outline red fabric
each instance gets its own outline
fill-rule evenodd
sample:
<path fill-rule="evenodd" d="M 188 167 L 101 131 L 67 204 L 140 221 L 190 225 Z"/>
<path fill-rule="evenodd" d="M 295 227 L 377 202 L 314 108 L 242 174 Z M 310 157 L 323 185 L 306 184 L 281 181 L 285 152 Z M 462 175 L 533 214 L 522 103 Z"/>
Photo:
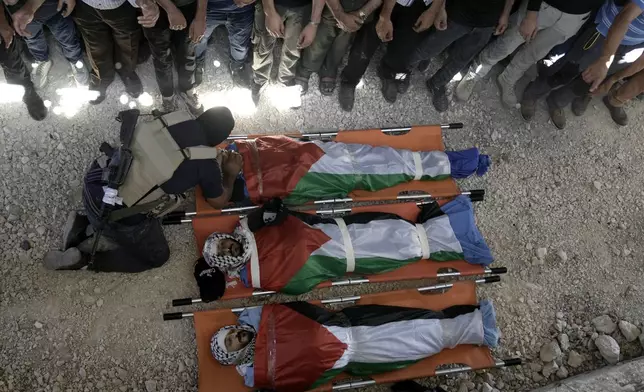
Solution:
<path fill-rule="evenodd" d="M 340 341 L 323 326 L 315 321 L 283 305 L 264 305 L 256 341 L 254 363 L 254 388 L 265 388 L 288 392 L 299 392 L 307 390 L 326 370 L 330 370 L 348 347 Z"/>
<path fill-rule="evenodd" d="M 265 136 L 249 141 L 235 141 L 239 152 L 243 158 L 243 171 L 250 198 L 254 202 L 259 202 L 276 197 L 283 198 L 291 193 L 301 178 L 308 172 L 312 165 L 324 155 L 324 151 L 312 142 L 300 142 L 284 136 Z M 251 143 L 256 143 L 262 187 L 261 192 L 259 185 L 260 180 L 257 169 L 257 156 L 252 152 Z"/>
<path fill-rule="evenodd" d="M 292 215 L 288 215 L 281 225 L 273 226 L 266 226 L 254 234 L 257 247 L 260 267 L 260 284 L 262 289 L 279 291 L 290 281 L 305 264 L 312 252 L 318 249 L 330 239 L 325 233 L 308 225 Z M 246 263 L 247 271 L 251 272 L 250 263 Z M 252 279 L 249 272 L 249 280 L 252 286 Z"/>

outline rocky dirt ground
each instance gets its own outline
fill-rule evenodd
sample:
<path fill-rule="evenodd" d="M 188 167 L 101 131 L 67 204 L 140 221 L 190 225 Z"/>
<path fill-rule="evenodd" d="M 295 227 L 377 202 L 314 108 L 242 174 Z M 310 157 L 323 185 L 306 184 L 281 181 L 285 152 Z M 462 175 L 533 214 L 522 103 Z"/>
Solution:
<path fill-rule="evenodd" d="M 615 344 L 621 348 L 621 360 L 642 355 L 640 330 L 644 317 L 644 246 L 641 241 L 644 218 L 644 106 L 639 101 L 629 106 L 630 126 L 618 129 L 599 100 L 594 101 L 587 116 L 575 119 L 569 111 L 569 128 L 560 132 L 549 123 L 544 103 L 533 123 L 525 124 L 518 112 L 502 108 L 493 79 L 484 81 L 468 104 L 453 104 L 447 113 L 435 113 L 419 75 L 414 75 L 412 89 L 393 106 L 383 101 L 373 67 L 368 72 L 352 113 L 342 112 L 335 98 L 320 97 L 315 81 L 300 110 L 284 110 L 282 97 L 264 98 L 255 112 L 248 93 L 232 90 L 223 49 L 211 49 L 208 76 L 200 91 L 206 105 L 229 104 L 237 116 L 236 133 L 277 133 L 298 129 L 329 128 L 365 128 L 462 121 L 466 128 L 445 132 L 445 142 L 450 149 L 477 146 L 494 158 L 494 166 L 486 177 L 461 183 L 463 188 L 486 188 L 486 200 L 475 207 L 479 225 L 497 258 L 496 265 L 510 268 L 502 283 L 482 287 L 479 296 L 494 299 L 503 336 L 496 357 L 521 356 L 525 366 L 422 381 L 429 385 L 442 385 L 449 391 L 526 391 L 557 379 L 606 365 L 615 359 Z M 6 90 L 0 97 L 0 252 L 0 391 L 197 391 L 197 374 L 195 340 L 191 321 L 162 322 L 160 313 L 170 310 L 170 299 L 197 294 L 191 271 L 197 252 L 189 225 L 166 228 L 173 256 L 163 268 L 135 275 L 82 272 L 50 272 L 41 267 L 41 258 L 47 249 L 59 246 L 61 227 L 68 211 L 81 205 L 79 187 L 85 167 L 104 140 L 115 141 L 118 126 L 113 117 L 130 103 L 119 81 L 110 88 L 107 101 L 96 107 L 82 103 L 65 89 L 73 84 L 59 55 L 43 97 L 51 102 L 52 114 L 40 124 L 28 119 L 24 108 Z M 317 291 L 310 298 L 414 286 L 432 282 L 408 283 Z M 158 99 L 150 61 L 139 68 L 147 92 Z"/>

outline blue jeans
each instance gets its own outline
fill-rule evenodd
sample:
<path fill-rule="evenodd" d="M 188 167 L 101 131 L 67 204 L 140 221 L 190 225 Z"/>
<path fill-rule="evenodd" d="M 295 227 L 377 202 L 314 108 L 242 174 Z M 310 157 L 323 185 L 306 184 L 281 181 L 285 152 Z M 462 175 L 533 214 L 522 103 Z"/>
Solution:
<path fill-rule="evenodd" d="M 246 61 L 250 50 L 250 41 L 254 20 L 254 6 L 245 6 L 246 10 L 234 12 L 228 12 L 220 10 L 209 9 L 207 13 L 207 25 L 205 34 L 203 39 L 197 46 L 195 51 L 198 67 L 202 68 L 205 63 L 205 54 L 208 41 L 215 29 L 219 26 L 224 25 L 228 32 L 230 49 L 231 65 L 232 68 L 241 68 Z"/>
<path fill-rule="evenodd" d="M 67 60 L 74 63 L 82 59 L 82 54 L 81 43 L 74 23 L 71 17 L 64 18 L 57 10 L 57 0 L 45 0 L 41 7 L 37 10 L 32 21 L 27 26 L 27 30 L 31 33 L 31 37 L 24 38 L 28 48 L 36 61 L 47 61 L 49 58 L 49 49 L 45 35 L 43 30 L 43 26 L 47 26 L 60 45 L 62 53 Z"/>

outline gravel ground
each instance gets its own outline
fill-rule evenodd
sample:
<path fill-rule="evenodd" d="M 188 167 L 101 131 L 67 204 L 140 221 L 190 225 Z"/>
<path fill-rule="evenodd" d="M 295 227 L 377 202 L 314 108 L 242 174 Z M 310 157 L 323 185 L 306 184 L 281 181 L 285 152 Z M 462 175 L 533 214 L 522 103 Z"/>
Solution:
<path fill-rule="evenodd" d="M 462 121 L 465 129 L 445 132 L 446 144 L 451 150 L 475 145 L 493 156 L 494 166 L 485 178 L 463 182 L 463 188 L 486 188 L 486 202 L 476 204 L 479 226 L 497 258 L 496 264 L 511 269 L 501 283 L 481 288 L 480 296 L 494 299 L 503 336 L 497 357 L 521 356 L 527 362 L 523 367 L 423 381 L 431 385 L 442 384 L 450 391 L 484 390 L 525 391 L 559 378 L 607 365 L 595 346 L 596 328 L 616 338 L 623 360 L 643 354 L 639 342 L 628 342 L 621 330 L 591 322 L 596 316 L 609 315 L 612 321 L 627 320 L 641 328 L 644 317 L 644 246 L 640 240 L 644 210 L 643 106 L 638 102 L 628 107 L 631 125 L 622 129 L 614 125 L 600 101 L 595 100 L 585 118 L 570 118 L 567 130 L 558 132 L 548 121 L 544 103 L 532 124 L 524 123 L 518 112 L 502 109 L 493 79 L 483 82 L 469 104 L 453 104 L 449 112 L 435 113 L 419 76 L 415 74 L 411 90 L 394 105 L 387 104 L 381 96 L 373 67 L 369 71 L 352 113 L 343 113 L 335 98 L 321 97 L 314 81 L 300 111 L 277 108 L 264 98 L 256 112 L 252 111 L 248 92 L 231 91 L 225 66 L 214 67 L 215 57 L 225 64 L 224 50 L 213 48 L 207 78 L 200 90 L 206 104 L 228 103 L 237 115 L 236 133 L 271 133 L 314 128 L 362 128 Z M 120 82 L 113 83 L 106 101 L 97 107 L 77 103 L 59 90 L 73 85 L 67 68 L 58 54 L 49 86 L 42 92 L 54 109 L 47 120 L 39 123 L 29 120 L 20 102 L 13 102 L 9 93 L 0 94 L 0 228 L 2 262 L 0 266 L 0 391 L 195 391 L 197 380 L 196 351 L 191 321 L 162 322 L 161 313 L 170 309 L 170 299 L 197 294 L 191 270 L 197 254 L 190 226 L 168 226 L 166 233 L 173 254 L 169 262 L 160 269 L 134 275 L 81 272 L 50 272 L 39 264 L 46 250 L 59 246 L 61 226 L 69 209 L 80 205 L 79 186 L 83 171 L 103 140 L 115 141 L 118 126 L 113 117 L 130 103 Z M 420 282 L 316 291 L 309 297 L 317 297 L 416 286 Z M 138 69 L 147 91 L 158 100 L 150 61 Z"/>

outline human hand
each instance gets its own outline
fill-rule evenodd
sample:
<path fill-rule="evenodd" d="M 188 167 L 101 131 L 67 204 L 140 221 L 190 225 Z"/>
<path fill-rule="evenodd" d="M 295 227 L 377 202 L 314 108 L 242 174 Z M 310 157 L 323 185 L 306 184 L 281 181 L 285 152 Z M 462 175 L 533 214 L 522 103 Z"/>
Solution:
<path fill-rule="evenodd" d="M 154 27 L 158 19 L 159 15 L 159 8 L 157 4 L 152 0 L 136 0 L 137 4 L 141 9 L 142 15 L 137 18 L 139 24 L 145 28 L 149 28 Z"/>
<path fill-rule="evenodd" d="M 389 18 L 384 18 L 380 17 L 376 25 L 376 31 L 378 36 L 382 42 L 390 42 L 393 38 L 393 24 Z"/>
<path fill-rule="evenodd" d="M 582 73 L 582 77 L 585 82 L 591 84 L 589 91 L 594 92 L 604 80 L 608 72 L 608 62 L 606 59 L 600 58 L 592 64 Z"/>
<path fill-rule="evenodd" d="M 169 28 L 172 30 L 184 30 L 187 26 L 187 22 L 182 12 L 177 9 L 173 11 L 167 13 L 169 24 Z"/>
<path fill-rule="evenodd" d="M 12 17 L 13 21 L 13 30 L 20 35 L 24 37 L 31 37 L 32 34 L 27 30 L 27 26 L 33 19 L 35 11 L 28 5 L 25 5 L 14 13 L 13 13 Z"/>
<path fill-rule="evenodd" d="M 413 29 L 417 33 L 423 32 L 428 29 L 433 25 L 437 15 L 437 13 L 431 8 L 424 11 L 419 17 L 415 23 Z"/>
<path fill-rule="evenodd" d="M 616 78 L 610 77 L 604 81 L 596 90 L 592 92 L 592 95 L 595 96 L 606 95 L 613 87 L 618 80 Z"/>
<path fill-rule="evenodd" d="M 439 12 L 434 21 L 434 25 L 435 29 L 441 31 L 446 30 L 447 26 L 447 15 L 446 11 L 443 7 Z"/>
<path fill-rule="evenodd" d="M 271 12 L 266 15 L 265 24 L 266 28 L 270 35 L 276 38 L 283 38 L 284 34 L 284 30 L 285 30 L 283 21 L 280 15 L 276 12 Z"/>
<path fill-rule="evenodd" d="M 206 22 L 205 18 L 201 18 L 197 17 L 193 21 L 190 26 L 189 35 L 190 38 L 193 43 L 199 42 L 204 36 L 206 28 Z"/>
<path fill-rule="evenodd" d="M 509 22 L 509 15 L 504 12 L 499 19 L 495 30 L 494 35 L 502 35 L 506 30 L 508 26 Z"/>
<path fill-rule="evenodd" d="M 62 14 L 63 17 L 67 17 L 71 14 L 74 9 L 76 4 L 76 0 L 58 0 L 58 2 L 57 11 L 60 12 L 63 8 L 64 4 L 67 4 L 67 6 Z"/>
<path fill-rule="evenodd" d="M 7 50 L 10 47 L 13 41 L 15 32 L 14 31 L 12 27 L 7 24 L 0 27 L 0 36 L 2 39 L 3 44 L 4 42 L 4 46 Z"/>
<path fill-rule="evenodd" d="M 302 31 L 298 40 L 298 49 L 303 49 L 311 45 L 316 37 L 317 29 L 317 24 L 309 23 Z"/>
<path fill-rule="evenodd" d="M 242 156 L 238 153 L 233 151 L 229 151 L 227 155 L 225 156 L 223 164 L 223 169 L 224 175 L 231 176 L 237 176 L 241 171 L 243 167 L 243 161 Z"/>
<path fill-rule="evenodd" d="M 522 21 L 520 28 L 520 33 L 526 42 L 530 42 L 536 35 L 538 31 L 537 28 L 537 19 L 538 13 L 534 11 L 529 11 Z"/>
<path fill-rule="evenodd" d="M 364 21 L 358 14 L 354 13 L 348 13 L 342 12 L 337 15 L 336 19 L 340 28 L 345 31 L 350 32 L 354 32 L 360 29 Z"/>

